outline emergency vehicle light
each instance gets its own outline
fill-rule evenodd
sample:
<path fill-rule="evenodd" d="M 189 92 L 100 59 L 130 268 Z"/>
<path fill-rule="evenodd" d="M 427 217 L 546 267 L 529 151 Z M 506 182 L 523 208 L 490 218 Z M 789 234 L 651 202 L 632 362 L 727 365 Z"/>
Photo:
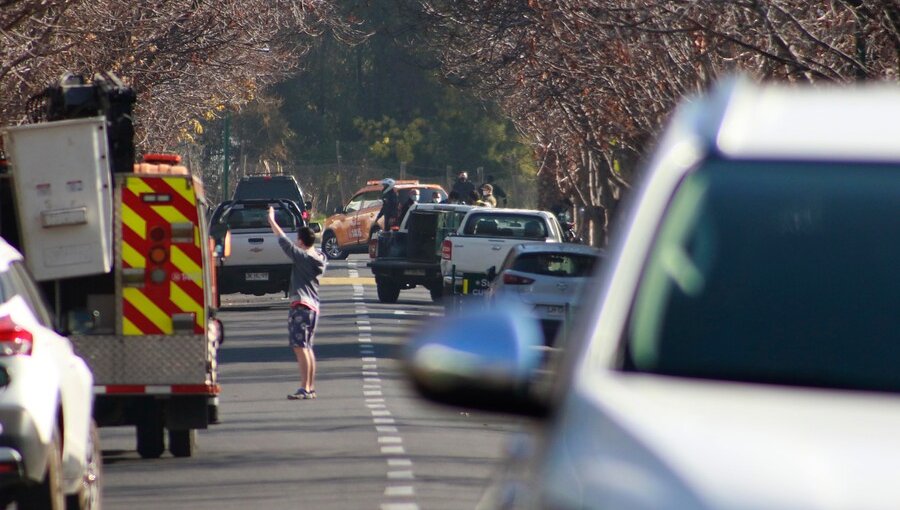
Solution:
<path fill-rule="evenodd" d="M 395 180 L 395 185 L 416 185 L 420 184 L 419 180 Z M 380 185 L 382 182 L 382 180 L 368 180 L 366 183 L 367 186 L 376 185 Z"/>
<path fill-rule="evenodd" d="M 141 194 L 142 201 L 149 203 L 166 203 L 171 202 L 172 198 L 170 194 Z"/>
<path fill-rule="evenodd" d="M 150 249 L 148 256 L 149 260 L 155 264 L 162 264 L 166 262 L 168 258 L 168 254 L 165 248 L 161 246 L 155 246 Z"/>
<path fill-rule="evenodd" d="M 9 315 L 0 318 L 0 356 L 30 355 L 32 351 L 33 341 L 33 335 L 28 331 L 24 329 L 14 322 Z"/>
<path fill-rule="evenodd" d="M 150 239 L 155 242 L 159 242 L 163 241 L 166 235 L 165 228 L 157 226 L 150 230 L 149 235 Z"/>
<path fill-rule="evenodd" d="M 162 164 L 177 165 L 181 163 L 181 158 L 178 154 L 160 153 L 148 153 L 143 155 L 143 162 L 153 164 Z"/>

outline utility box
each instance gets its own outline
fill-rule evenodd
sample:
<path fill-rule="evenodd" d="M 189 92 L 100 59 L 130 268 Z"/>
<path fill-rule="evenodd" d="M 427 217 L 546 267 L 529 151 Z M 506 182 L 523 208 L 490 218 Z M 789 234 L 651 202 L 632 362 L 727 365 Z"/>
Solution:
<path fill-rule="evenodd" d="M 28 266 L 36 280 L 43 281 L 107 273 L 112 269 L 112 192 L 105 117 L 92 117 L 11 127 L 5 129 L 3 135 L 12 177 L 22 248 Z"/>

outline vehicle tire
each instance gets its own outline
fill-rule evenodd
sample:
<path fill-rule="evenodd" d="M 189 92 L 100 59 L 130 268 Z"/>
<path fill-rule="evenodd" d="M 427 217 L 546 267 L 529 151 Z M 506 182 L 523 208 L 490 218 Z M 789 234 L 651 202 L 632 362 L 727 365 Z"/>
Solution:
<path fill-rule="evenodd" d="M 322 246 L 322 251 L 328 259 L 337 260 L 341 260 L 346 259 L 349 253 L 341 248 L 332 232 L 327 232 L 323 235 Z"/>
<path fill-rule="evenodd" d="M 376 279 L 376 288 L 379 301 L 383 303 L 396 303 L 399 297 L 400 292 L 400 288 L 397 284 L 378 279 Z"/>
<path fill-rule="evenodd" d="M 141 458 L 159 458 L 165 449 L 164 442 L 164 429 L 161 411 L 158 405 L 152 405 L 147 407 L 145 416 L 137 422 L 136 428 L 137 450 Z"/>
<path fill-rule="evenodd" d="M 62 485 L 62 467 L 60 435 L 59 428 L 55 428 L 50 441 L 47 464 L 43 480 L 38 484 L 23 488 L 17 499 L 17 508 L 39 510 L 65 510 L 65 498 Z"/>
<path fill-rule="evenodd" d="M 431 298 L 434 303 L 438 303 L 442 302 L 444 294 L 442 282 L 438 284 L 427 287 L 430 293 Z"/>
<path fill-rule="evenodd" d="M 100 510 L 101 504 L 102 460 L 102 455 L 98 430 L 96 423 L 92 419 L 89 434 L 85 471 L 83 475 L 82 486 L 78 493 L 67 497 L 66 506 L 67 510 Z"/>
<path fill-rule="evenodd" d="M 168 429 L 169 447 L 169 452 L 175 457 L 183 458 L 192 456 L 195 446 L 195 431 L 192 429 L 180 429 L 176 430 Z"/>

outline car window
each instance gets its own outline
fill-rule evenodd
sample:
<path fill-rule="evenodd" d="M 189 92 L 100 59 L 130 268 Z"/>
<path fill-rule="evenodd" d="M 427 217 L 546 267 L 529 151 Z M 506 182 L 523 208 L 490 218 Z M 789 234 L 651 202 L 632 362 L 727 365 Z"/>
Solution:
<path fill-rule="evenodd" d="M 412 187 L 408 188 L 398 189 L 398 193 L 401 204 L 408 200 L 409 192 L 414 189 L 419 190 L 419 198 L 418 202 L 423 203 L 433 203 L 433 195 L 436 191 L 439 194 L 440 198 L 439 202 L 443 202 L 446 198 L 446 194 L 442 190 L 426 187 Z"/>
<path fill-rule="evenodd" d="M 269 228 L 268 217 L 268 209 L 263 207 L 244 207 L 242 208 L 232 208 L 228 214 L 226 221 L 229 229 Z M 275 213 L 276 223 L 283 228 L 290 229 L 296 229 L 295 217 L 288 210 L 279 207 L 275 209 Z"/>
<path fill-rule="evenodd" d="M 900 312 L 900 236 L 900 215 L 896 214 L 897 198 L 900 194 L 900 174 L 897 167 L 800 163 L 741 163 L 713 161 L 686 178 L 673 198 L 655 240 L 639 286 L 627 336 L 626 358 L 636 370 L 679 376 L 838 388 L 900 391 Z"/>
<path fill-rule="evenodd" d="M 11 272 L 10 266 L 7 266 L 5 270 L 0 271 L 0 302 L 5 302 L 12 298 L 19 292 Z"/>
<path fill-rule="evenodd" d="M 10 265 L 10 269 L 7 273 L 10 277 L 10 292 L 20 295 L 26 302 L 35 315 L 39 323 L 45 327 L 49 328 L 53 328 L 53 322 L 50 314 L 47 308 L 42 294 L 35 284 L 23 263 L 16 261 Z"/>
<path fill-rule="evenodd" d="M 547 230 L 544 220 L 538 216 L 512 213 L 505 214 L 489 213 L 476 214 L 469 216 L 463 233 L 469 235 L 496 237 L 535 238 L 547 238 Z"/>
<path fill-rule="evenodd" d="M 586 277 L 590 275 L 598 257 L 584 254 L 556 253 L 524 253 L 511 262 L 510 269 L 534 274 L 561 277 Z"/>
<path fill-rule="evenodd" d="M 359 210 L 363 202 L 365 194 L 361 193 L 356 195 L 350 200 L 345 208 L 345 213 L 350 213 L 355 212 Z"/>
<path fill-rule="evenodd" d="M 376 190 L 363 193 L 362 199 L 363 203 L 362 207 L 366 209 L 373 208 L 381 208 L 382 202 L 382 195 L 381 191 Z"/>
<path fill-rule="evenodd" d="M 299 207 L 304 208 L 302 193 L 299 187 L 293 179 L 287 178 L 253 178 L 239 181 L 234 194 L 234 200 L 255 199 L 272 199 L 281 198 L 291 200 L 298 203 Z"/>

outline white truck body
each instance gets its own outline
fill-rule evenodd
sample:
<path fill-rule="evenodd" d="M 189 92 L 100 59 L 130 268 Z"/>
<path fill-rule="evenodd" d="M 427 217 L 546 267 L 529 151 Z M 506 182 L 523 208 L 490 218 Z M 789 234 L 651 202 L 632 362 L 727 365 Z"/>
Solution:
<path fill-rule="evenodd" d="M 551 212 L 523 209 L 483 208 L 478 207 L 469 211 L 456 232 L 451 234 L 444 240 L 442 248 L 441 270 L 445 289 L 454 290 L 462 287 L 464 293 L 468 293 L 462 278 L 467 275 L 486 274 L 493 268 L 499 267 L 513 246 L 525 243 L 555 243 L 562 242 L 561 228 Z"/>
<path fill-rule="evenodd" d="M 5 129 L 4 138 L 15 177 L 13 181 L 23 241 L 23 251 L 29 254 L 26 263 L 36 279 L 40 281 L 107 273 L 111 271 L 113 258 L 112 191 L 106 135 L 106 122 L 104 116 L 10 127 Z"/>
<path fill-rule="evenodd" d="M 261 294 L 279 292 L 287 293 L 292 264 L 279 244 L 277 235 L 273 232 L 268 223 L 268 201 L 255 199 L 235 201 L 214 220 L 226 226 L 230 236 L 230 253 L 221 260 L 219 285 L 221 293 L 230 293 Z M 288 209 L 284 203 L 272 202 L 276 215 L 276 220 L 290 239 L 295 239 L 297 231 L 304 221 L 298 214 Z"/>

